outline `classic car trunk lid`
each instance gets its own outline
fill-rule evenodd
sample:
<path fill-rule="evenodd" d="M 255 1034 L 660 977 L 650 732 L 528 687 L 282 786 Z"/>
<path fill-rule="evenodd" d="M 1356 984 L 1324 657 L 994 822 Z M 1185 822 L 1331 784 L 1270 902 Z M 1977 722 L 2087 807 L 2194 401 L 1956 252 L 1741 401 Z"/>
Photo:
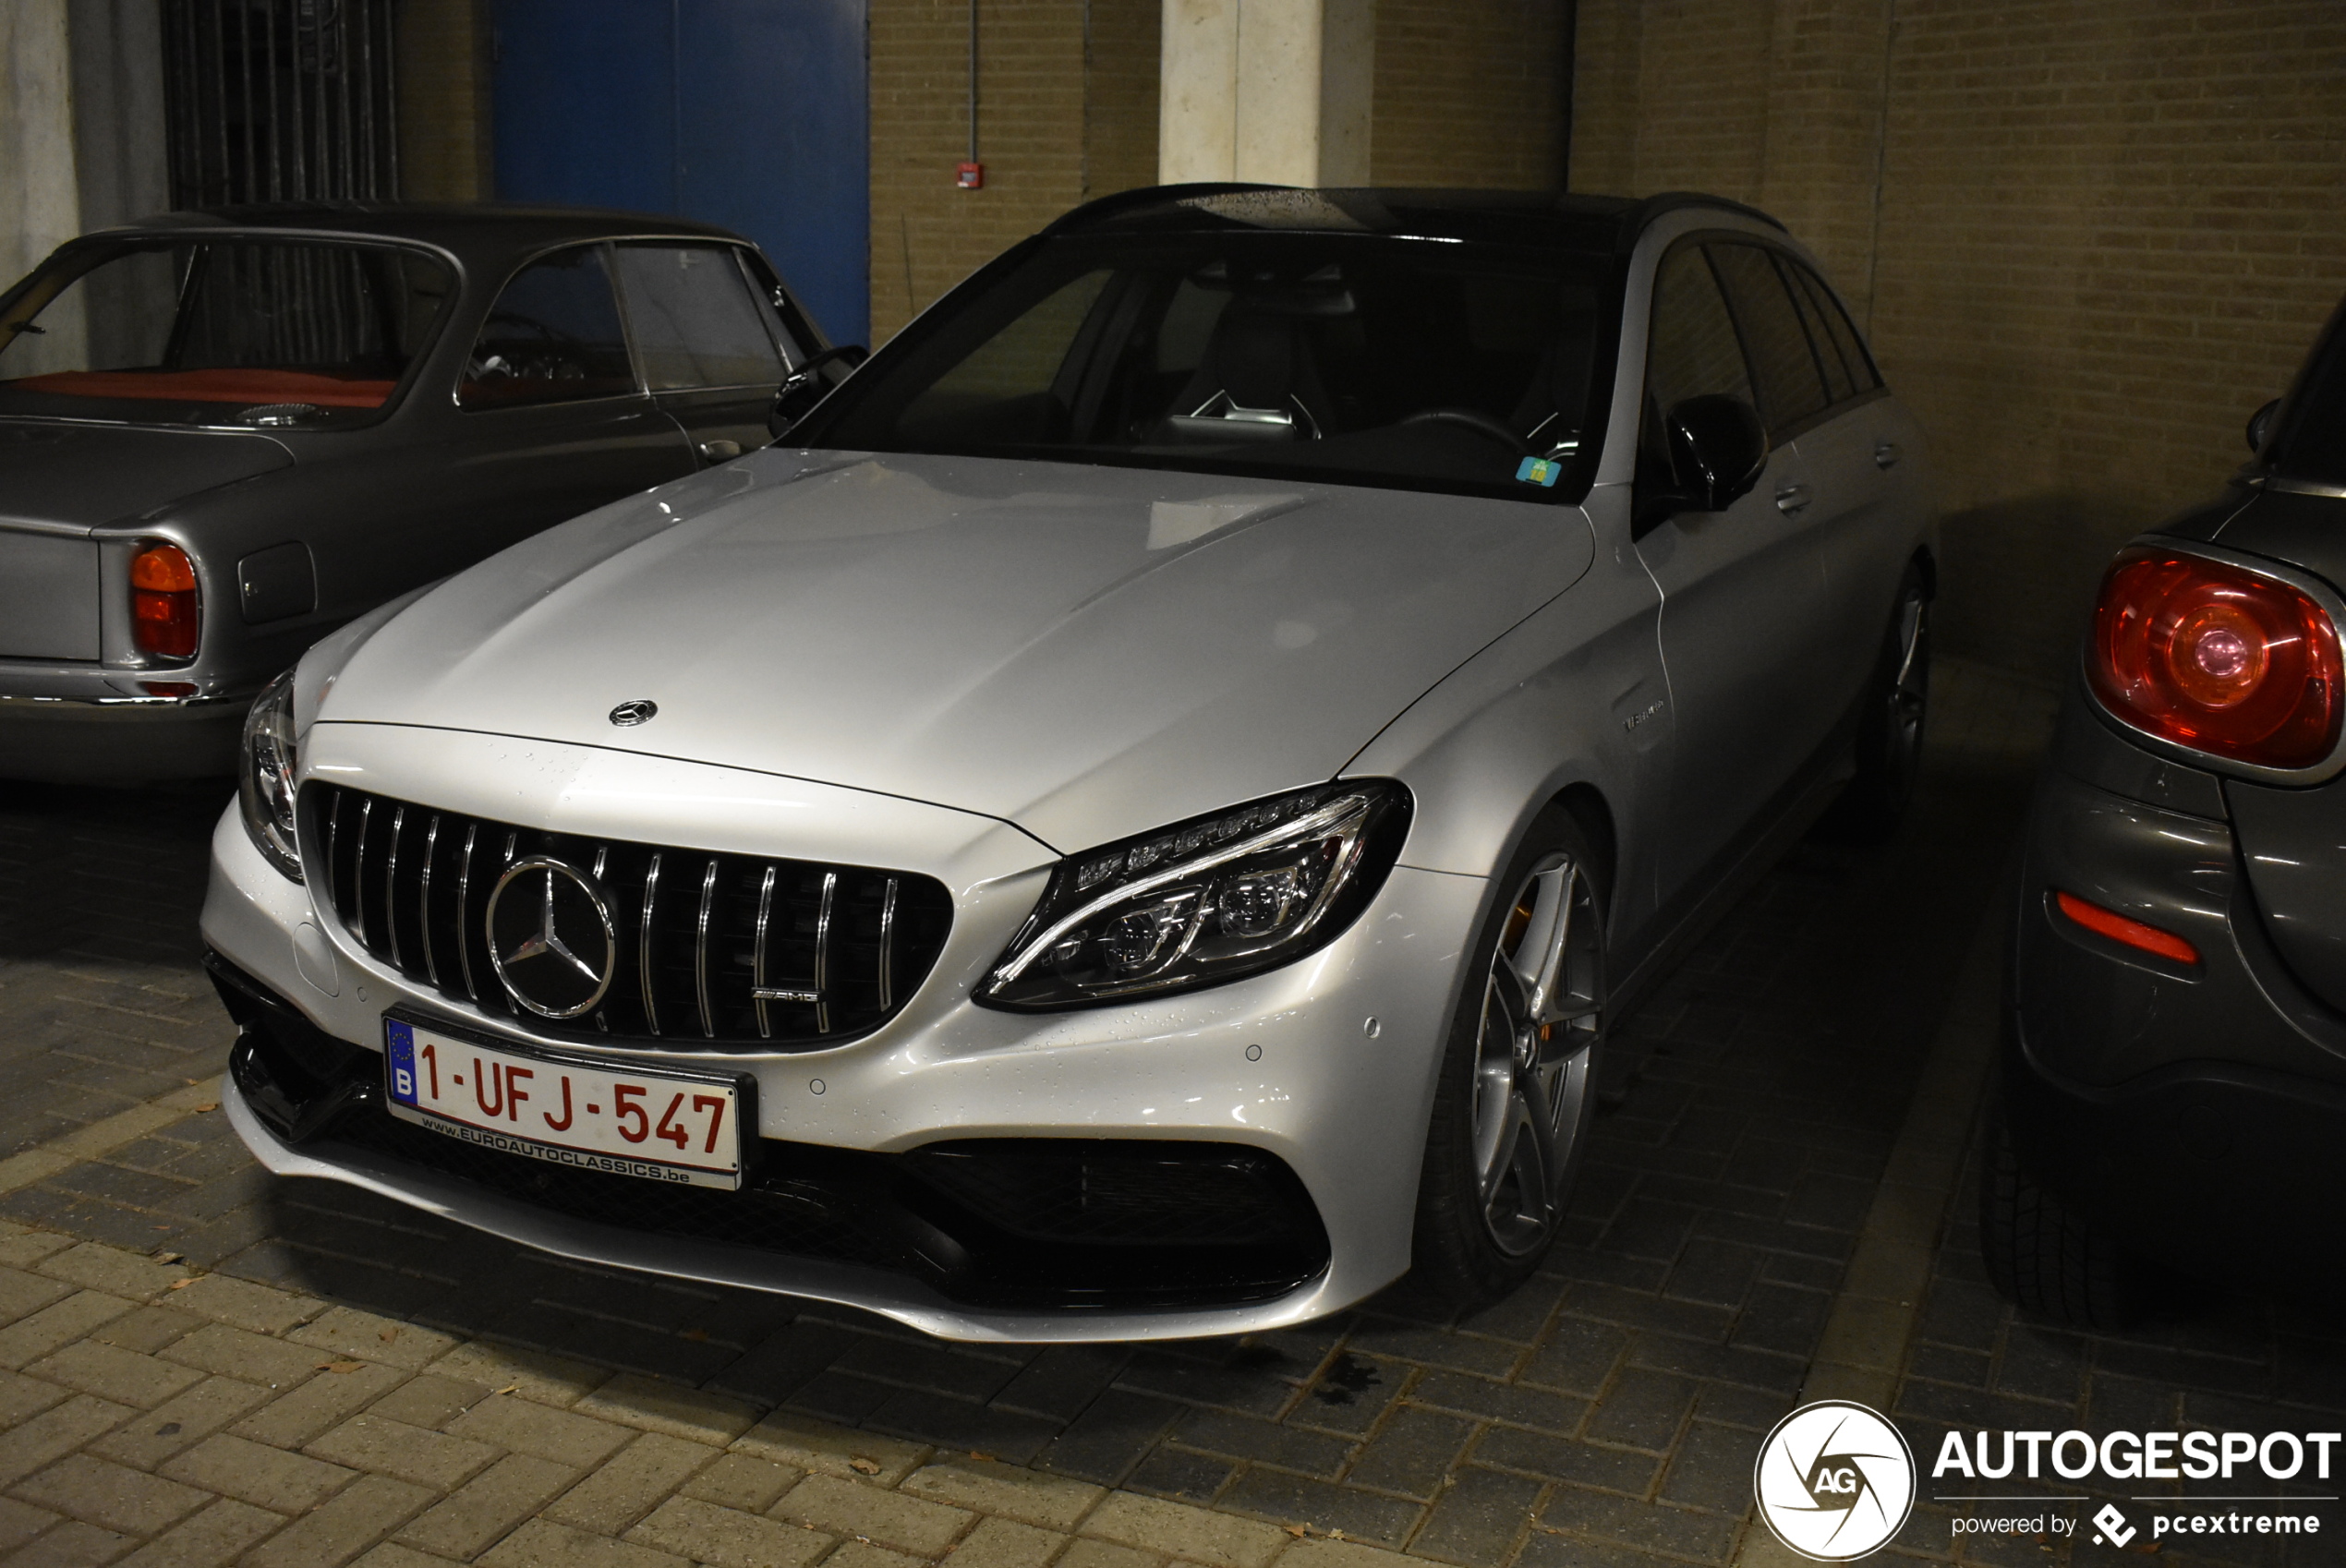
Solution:
<path fill-rule="evenodd" d="M 2225 789 L 2247 879 L 2267 932 L 2297 979 L 2331 1007 L 2346 1009 L 2346 775 L 2314 789 L 2284 789 L 2230 779 Z M 2229 519 L 2214 537 L 2222 545 L 2292 564 L 2346 591 L 2346 499 L 2268 492 Z"/>

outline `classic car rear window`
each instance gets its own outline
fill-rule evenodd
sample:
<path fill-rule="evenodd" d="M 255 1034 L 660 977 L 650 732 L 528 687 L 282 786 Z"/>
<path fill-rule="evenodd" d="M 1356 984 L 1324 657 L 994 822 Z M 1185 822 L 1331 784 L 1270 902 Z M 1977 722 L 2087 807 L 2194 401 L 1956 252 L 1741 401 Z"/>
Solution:
<path fill-rule="evenodd" d="M 832 448 L 1052 458 L 1551 500 L 1586 489 L 1558 479 L 1578 474 L 1610 380 L 1618 315 L 1618 267 L 1611 256 L 1364 233 L 1223 231 L 1185 234 L 1068 235 L 1048 239 L 956 292 L 817 409 L 791 441 Z"/>
<path fill-rule="evenodd" d="M 0 412 L 61 415 L 154 423 L 331 424 L 366 418 L 390 401 L 454 289 L 450 269 L 428 253 L 385 245 L 227 236 L 197 240 L 138 240 L 69 247 L 42 268 L 0 315 Z"/>

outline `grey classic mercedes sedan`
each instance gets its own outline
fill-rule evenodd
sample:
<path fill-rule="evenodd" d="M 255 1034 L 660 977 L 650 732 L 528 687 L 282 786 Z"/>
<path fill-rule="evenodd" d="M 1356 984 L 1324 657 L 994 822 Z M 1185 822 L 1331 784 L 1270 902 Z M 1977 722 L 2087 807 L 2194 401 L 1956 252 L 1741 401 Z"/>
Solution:
<path fill-rule="evenodd" d="M 72 241 L 0 298 L 0 778 L 116 782 L 227 774 L 252 694 L 310 643 L 353 616 L 578 513 L 762 443 L 777 384 L 824 345 L 756 249 L 729 232 L 677 220 L 606 212 L 345 204 L 184 212 Z"/>
<path fill-rule="evenodd" d="M 1813 259 L 1766 215 L 1722 200 L 1197 186 L 1132 192 L 1081 209 L 977 272 L 811 408 L 785 394 L 777 445 L 581 517 L 345 627 L 265 689 L 247 725 L 241 802 L 221 821 L 203 928 L 220 992 L 241 1026 L 224 1103 L 240 1134 L 272 1171 L 342 1180 L 562 1255 L 860 1305 L 943 1335 L 1034 1341 L 1195 1335 L 1291 1324 L 1354 1303 L 1416 1266 L 1470 1300 L 1522 1282 L 1552 1242 L 1586 1142 L 1607 1025 L 1756 865 L 1830 808 L 1854 831 L 1886 831 L 1908 798 L 1928 695 L 1933 513 L 1920 440 Z"/>

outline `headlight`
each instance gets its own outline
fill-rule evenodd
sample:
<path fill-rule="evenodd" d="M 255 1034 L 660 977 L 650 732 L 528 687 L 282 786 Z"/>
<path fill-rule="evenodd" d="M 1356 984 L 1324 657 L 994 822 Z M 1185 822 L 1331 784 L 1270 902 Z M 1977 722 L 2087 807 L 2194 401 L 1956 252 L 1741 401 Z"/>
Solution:
<path fill-rule="evenodd" d="M 1295 960 L 1335 939 L 1365 908 L 1398 855 L 1411 808 L 1408 790 L 1391 780 L 1347 780 L 1249 804 L 1071 857 L 1059 863 L 1039 905 L 976 993 L 978 1002 L 1010 1008 L 1057 1008 L 1191 989 L 1223 983 Z"/>
<path fill-rule="evenodd" d="M 239 771 L 239 798 L 245 826 L 256 848 L 282 874 L 297 882 L 304 880 L 297 846 L 294 803 L 296 753 L 294 711 L 294 670 L 288 669 L 272 680 L 255 699 L 244 726 Z"/>

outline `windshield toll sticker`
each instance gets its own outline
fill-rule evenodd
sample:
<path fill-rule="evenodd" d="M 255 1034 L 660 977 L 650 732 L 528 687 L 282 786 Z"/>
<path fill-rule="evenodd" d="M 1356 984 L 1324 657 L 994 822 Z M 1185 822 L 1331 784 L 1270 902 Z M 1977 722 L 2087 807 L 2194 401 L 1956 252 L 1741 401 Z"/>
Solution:
<path fill-rule="evenodd" d="M 1519 481 L 1537 484 L 1546 488 L 1554 488 L 1562 471 L 1562 464 L 1554 459 L 1528 456 L 1522 459 L 1515 476 Z"/>

